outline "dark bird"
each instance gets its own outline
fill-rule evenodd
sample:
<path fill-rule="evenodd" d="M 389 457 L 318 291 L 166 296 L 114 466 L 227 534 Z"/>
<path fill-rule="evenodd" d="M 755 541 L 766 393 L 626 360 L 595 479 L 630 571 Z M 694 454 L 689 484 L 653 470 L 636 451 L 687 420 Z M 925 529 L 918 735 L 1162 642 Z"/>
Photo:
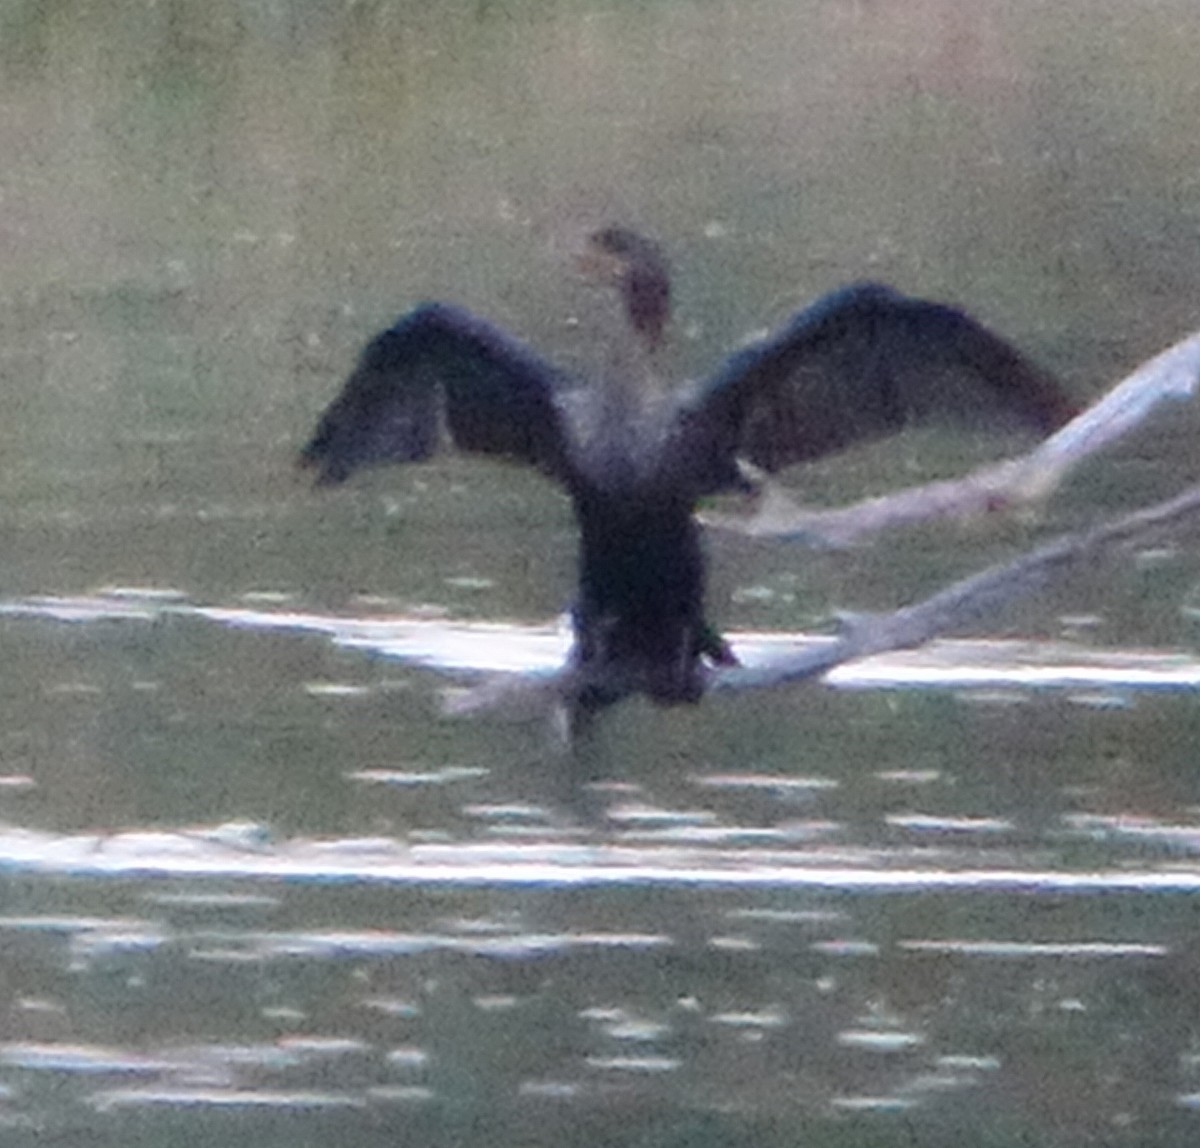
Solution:
<path fill-rule="evenodd" d="M 657 398 L 644 392 L 645 372 L 621 371 L 588 385 L 558 369 L 509 333 L 454 303 L 423 302 L 369 342 L 339 396 L 327 408 L 300 459 L 326 483 L 338 483 L 365 465 L 426 459 L 448 438 L 457 448 L 533 465 L 564 486 L 572 501 L 581 536 L 578 592 L 574 601 L 573 700 L 584 715 L 639 691 L 661 704 L 696 702 L 705 690 L 706 664 L 735 660 L 704 614 L 705 562 L 694 509 L 704 495 L 746 487 L 740 459 L 771 472 L 892 431 L 933 414 L 990 407 L 1045 433 L 1068 420 L 1075 410 L 1052 377 L 960 309 L 910 297 L 877 283 L 859 283 L 828 294 L 792 317 L 779 331 L 734 352 L 710 379 Z M 625 314 L 647 354 L 659 344 L 670 310 L 668 267 L 657 245 L 627 229 L 611 226 L 590 236 L 586 263 L 620 288 Z"/>

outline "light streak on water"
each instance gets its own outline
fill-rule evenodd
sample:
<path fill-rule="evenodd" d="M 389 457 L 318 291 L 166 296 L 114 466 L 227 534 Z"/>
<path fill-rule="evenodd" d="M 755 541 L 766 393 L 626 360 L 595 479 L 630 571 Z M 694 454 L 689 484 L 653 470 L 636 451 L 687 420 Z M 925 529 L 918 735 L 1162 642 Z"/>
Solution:
<path fill-rule="evenodd" d="M 39 596 L 0 602 L 0 616 L 72 623 L 145 622 L 170 617 L 200 619 L 232 628 L 317 634 L 344 646 L 449 673 L 549 673 L 561 666 L 571 643 L 566 619 L 545 626 L 476 622 L 456 622 L 403 615 L 343 616 L 274 608 L 207 606 L 188 602 L 178 591 L 124 588 L 73 597 Z M 919 649 L 866 658 L 831 670 L 823 680 L 841 688 L 959 687 L 977 690 L 1016 687 L 1024 689 L 1200 689 L 1200 660 L 1184 653 L 1150 650 L 1104 650 L 1065 642 L 971 639 L 936 641 Z M 832 639 L 801 633 L 743 632 L 728 635 L 744 665 L 752 668 Z M 308 689 L 332 698 L 361 689 L 334 683 L 310 683 Z"/>
<path fill-rule="evenodd" d="M 89 877 L 119 876 L 261 878 L 307 883 L 500 887 L 660 886 L 797 889 L 897 893 L 1008 891 L 1013 893 L 1200 892 L 1200 866 L 1176 862 L 1138 868 L 1113 867 L 1088 870 L 980 866 L 978 854 L 965 854 L 962 867 L 951 867 L 956 855 L 900 849 L 803 851 L 558 842 L 472 842 L 412 845 L 388 838 L 279 839 L 244 849 L 211 831 L 135 831 L 111 834 L 65 834 L 9 827 L 0 829 L 0 872 Z M 0 919 L 0 927 L 52 927 L 53 922 Z M 150 944 L 153 938 L 131 934 L 123 944 Z"/>

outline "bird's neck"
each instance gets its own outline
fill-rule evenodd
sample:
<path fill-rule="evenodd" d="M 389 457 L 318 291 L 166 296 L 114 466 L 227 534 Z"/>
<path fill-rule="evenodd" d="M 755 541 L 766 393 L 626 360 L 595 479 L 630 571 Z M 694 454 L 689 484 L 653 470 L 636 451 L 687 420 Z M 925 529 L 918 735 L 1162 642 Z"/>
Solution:
<path fill-rule="evenodd" d="M 632 447 L 642 434 L 653 434 L 668 393 L 654 354 L 639 341 L 626 338 L 609 344 L 599 379 L 601 424 L 606 432 L 622 434 Z"/>

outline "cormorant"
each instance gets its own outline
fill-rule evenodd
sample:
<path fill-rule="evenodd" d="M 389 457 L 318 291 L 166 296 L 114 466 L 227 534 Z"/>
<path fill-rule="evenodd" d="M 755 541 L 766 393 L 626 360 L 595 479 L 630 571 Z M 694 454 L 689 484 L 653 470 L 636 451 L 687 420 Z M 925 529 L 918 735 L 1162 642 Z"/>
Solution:
<path fill-rule="evenodd" d="M 300 458 L 326 483 L 342 482 L 363 465 L 427 459 L 447 434 L 455 447 L 533 465 L 562 484 L 571 498 L 581 537 L 578 591 L 573 605 L 575 701 L 585 715 L 637 691 L 662 704 L 696 702 L 705 690 L 705 664 L 734 661 L 730 649 L 704 618 L 705 562 L 694 510 L 702 496 L 746 486 L 739 459 L 769 471 L 829 453 L 944 409 L 992 405 L 1045 432 L 1068 420 L 1075 410 L 1052 377 L 962 310 L 865 281 L 834 291 L 796 314 L 778 331 L 733 353 L 709 380 L 682 387 L 664 403 L 639 392 L 640 379 L 613 377 L 588 385 L 564 373 L 503 329 L 451 302 L 421 303 L 368 343 L 341 393 L 326 410 Z M 647 351 L 659 345 L 669 312 L 668 266 L 656 244 L 623 227 L 608 227 L 591 235 L 586 261 L 621 289 L 626 316 Z"/>

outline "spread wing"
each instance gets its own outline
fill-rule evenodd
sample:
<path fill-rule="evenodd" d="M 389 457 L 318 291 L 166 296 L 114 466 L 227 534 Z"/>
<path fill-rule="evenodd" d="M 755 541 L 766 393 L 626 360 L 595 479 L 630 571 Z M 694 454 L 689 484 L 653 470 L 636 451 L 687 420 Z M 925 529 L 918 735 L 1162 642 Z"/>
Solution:
<path fill-rule="evenodd" d="M 565 421 L 555 397 L 568 381 L 559 371 L 502 329 L 453 304 L 427 303 L 414 309 L 369 342 L 340 394 L 325 411 L 300 457 L 301 464 L 318 468 L 320 483 L 340 483 L 362 466 L 426 459 L 438 449 L 446 431 L 455 447 L 527 463 L 558 477 L 564 474 L 568 448 Z"/>
<path fill-rule="evenodd" d="M 769 471 L 840 450 L 856 442 L 894 432 L 908 424 L 944 415 L 981 421 L 1014 420 L 1046 433 L 1069 420 L 1076 410 L 1053 377 L 968 314 L 953 307 L 904 295 L 882 284 L 860 283 L 832 292 L 794 316 L 781 330 L 732 354 L 714 376 L 686 397 L 680 407 L 677 442 L 701 489 L 716 489 L 733 484 L 734 459 L 740 456 Z"/>

